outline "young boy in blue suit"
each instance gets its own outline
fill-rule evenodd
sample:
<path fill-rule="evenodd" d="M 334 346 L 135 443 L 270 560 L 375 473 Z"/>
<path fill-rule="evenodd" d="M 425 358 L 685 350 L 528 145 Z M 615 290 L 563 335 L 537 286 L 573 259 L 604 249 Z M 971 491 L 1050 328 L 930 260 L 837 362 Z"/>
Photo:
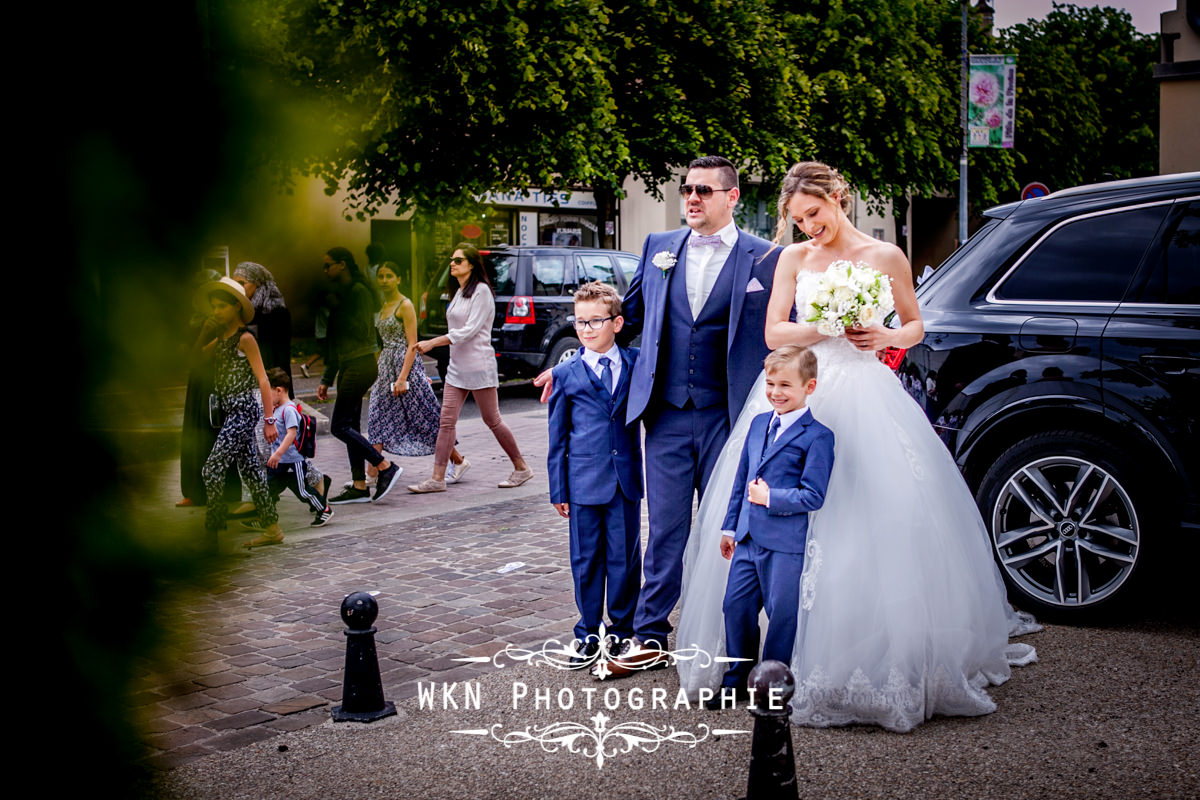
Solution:
<path fill-rule="evenodd" d="M 548 467 L 550 499 L 558 513 L 569 520 L 570 554 L 576 601 L 581 616 L 573 631 L 576 638 L 574 664 L 589 664 L 600 650 L 599 627 L 603 619 L 606 595 L 610 621 L 606 633 L 620 640 L 632 636 L 640 581 L 641 563 L 639 534 L 642 487 L 639 427 L 626 425 L 626 406 L 637 349 L 617 347 L 614 336 L 622 329 L 621 302 L 615 288 L 597 281 L 581 286 L 574 295 L 575 328 L 583 347 L 572 359 L 553 368 L 553 388 L 548 407 L 549 426 Z"/>
<path fill-rule="evenodd" d="M 808 525 L 808 513 L 823 506 L 834 457 L 834 433 L 815 419 L 805 403 L 817 386 L 817 359 L 808 348 L 789 344 L 772 352 L 764 361 L 767 397 L 774 410 L 755 417 L 749 428 L 724 523 L 720 546 L 723 557 L 732 560 L 723 604 L 727 656 L 749 660 L 733 663 L 722 678 L 722 690 L 705 704 L 712 710 L 725 707 L 726 701 L 747 698 L 746 679 L 759 654 L 759 612 L 765 608 L 769 622 L 762 652 L 763 658 L 790 664 L 797 628 L 800 587 Z"/>

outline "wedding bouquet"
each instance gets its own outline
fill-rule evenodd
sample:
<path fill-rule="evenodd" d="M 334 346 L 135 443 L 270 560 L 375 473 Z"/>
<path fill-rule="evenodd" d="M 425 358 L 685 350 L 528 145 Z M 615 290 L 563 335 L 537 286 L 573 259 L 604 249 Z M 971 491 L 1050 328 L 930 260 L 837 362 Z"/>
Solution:
<path fill-rule="evenodd" d="M 832 337 L 842 336 L 849 327 L 866 327 L 880 322 L 895 308 L 891 287 L 891 278 L 861 262 L 855 263 L 839 259 L 831 264 L 815 284 L 801 313 L 807 312 L 806 322 L 815 323 L 821 334 Z"/>

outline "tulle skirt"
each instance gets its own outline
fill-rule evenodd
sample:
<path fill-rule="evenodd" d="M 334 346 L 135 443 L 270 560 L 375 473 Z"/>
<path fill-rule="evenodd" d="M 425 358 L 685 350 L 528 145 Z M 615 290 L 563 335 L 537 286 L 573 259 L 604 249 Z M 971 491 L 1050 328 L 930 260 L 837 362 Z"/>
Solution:
<path fill-rule="evenodd" d="M 797 592 L 802 613 L 791 665 L 798 685 L 792 704 L 794 723 L 813 726 L 865 723 L 905 732 L 935 714 L 972 716 L 990 713 L 996 707 L 984 688 L 1008 680 L 1011 664 L 1037 660 L 1031 646 L 1008 643 L 1008 636 L 1039 629 L 1030 616 L 1016 614 L 1007 603 L 1003 583 L 991 555 L 988 535 L 973 499 L 950 454 L 895 376 L 870 353 L 859 352 L 844 339 L 831 339 L 814 346 L 819 362 L 818 388 L 809 400 L 814 416 L 835 432 L 835 460 L 824 506 L 811 514 L 804 574 Z M 769 408 L 760 376 L 713 472 L 685 555 L 681 618 L 676 635 L 676 650 L 695 646 L 714 656 L 725 654 L 721 601 L 730 563 L 719 556 L 720 529 L 749 420 Z M 679 662 L 680 683 L 692 697 L 702 687 L 717 687 L 725 664 L 700 658 Z"/>

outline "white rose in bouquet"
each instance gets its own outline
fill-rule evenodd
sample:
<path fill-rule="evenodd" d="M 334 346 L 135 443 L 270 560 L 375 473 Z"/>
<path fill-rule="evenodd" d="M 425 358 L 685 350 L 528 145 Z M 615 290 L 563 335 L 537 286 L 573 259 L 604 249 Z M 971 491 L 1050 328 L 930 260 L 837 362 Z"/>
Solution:
<path fill-rule="evenodd" d="M 895 308 L 889 277 L 861 262 L 854 264 L 845 260 L 837 260 L 820 276 L 805 305 L 807 312 L 805 321 L 816 324 L 820 334 L 832 337 L 843 335 L 846 329 L 852 327 L 864 327 L 881 322 Z"/>

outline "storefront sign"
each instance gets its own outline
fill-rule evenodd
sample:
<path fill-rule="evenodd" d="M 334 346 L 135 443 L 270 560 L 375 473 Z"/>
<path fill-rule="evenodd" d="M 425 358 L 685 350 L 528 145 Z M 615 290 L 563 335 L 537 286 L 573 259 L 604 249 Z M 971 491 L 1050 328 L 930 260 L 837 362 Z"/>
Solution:
<path fill-rule="evenodd" d="M 521 191 L 501 192 L 489 192 L 476 198 L 480 201 L 496 205 L 534 207 L 555 207 L 569 209 L 596 209 L 596 202 L 592 192 L 582 191 L 569 192 L 565 191 L 555 192 L 548 192 L 538 189 L 530 189 L 524 195 Z"/>
<path fill-rule="evenodd" d="M 529 246 L 537 244 L 537 239 L 538 229 L 536 212 L 520 212 L 518 215 L 518 243 L 522 246 Z"/>

